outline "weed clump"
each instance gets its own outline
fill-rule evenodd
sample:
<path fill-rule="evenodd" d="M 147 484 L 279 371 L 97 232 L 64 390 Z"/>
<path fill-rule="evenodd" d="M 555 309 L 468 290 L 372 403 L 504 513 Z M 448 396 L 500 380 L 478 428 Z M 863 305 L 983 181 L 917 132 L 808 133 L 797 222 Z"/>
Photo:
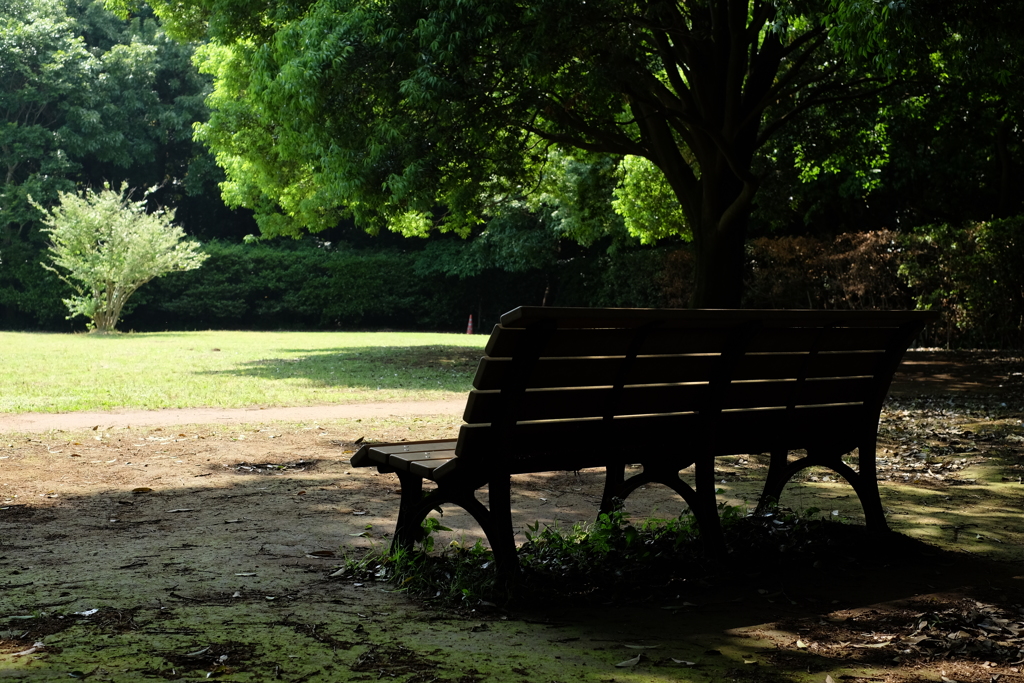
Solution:
<path fill-rule="evenodd" d="M 517 604 L 577 604 L 637 602 L 668 598 L 754 570 L 770 572 L 829 566 L 836 553 L 855 553 L 864 529 L 828 519 L 815 508 L 799 513 L 779 507 L 757 516 L 740 507 L 720 505 L 719 513 L 729 550 L 725 557 L 705 553 L 694 516 L 687 510 L 675 519 L 650 519 L 634 523 L 621 510 L 603 514 L 592 524 L 577 524 L 568 529 L 532 524 L 527 527 L 526 540 L 517 550 L 520 568 L 518 575 L 508 576 L 498 573 L 492 552 L 479 541 L 470 546 L 455 542 L 437 550 L 434 532 L 448 530 L 435 518 L 425 519 L 423 538 L 417 548 L 374 552 L 360 560 L 351 562 L 338 574 L 391 582 L 396 588 L 449 607 L 510 606 Z"/>

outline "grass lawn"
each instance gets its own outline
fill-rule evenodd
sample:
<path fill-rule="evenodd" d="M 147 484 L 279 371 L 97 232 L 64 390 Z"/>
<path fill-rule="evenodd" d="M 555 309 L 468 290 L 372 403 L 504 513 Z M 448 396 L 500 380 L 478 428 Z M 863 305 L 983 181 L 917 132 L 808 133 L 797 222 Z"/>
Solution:
<path fill-rule="evenodd" d="M 466 393 L 488 335 L 372 332 L 262 332 L 206 331 L 106 335 L 0 332 L 0 412 L 58 412 L 128 408 L 292 406 L 343 402 L 445 399 Z"/>

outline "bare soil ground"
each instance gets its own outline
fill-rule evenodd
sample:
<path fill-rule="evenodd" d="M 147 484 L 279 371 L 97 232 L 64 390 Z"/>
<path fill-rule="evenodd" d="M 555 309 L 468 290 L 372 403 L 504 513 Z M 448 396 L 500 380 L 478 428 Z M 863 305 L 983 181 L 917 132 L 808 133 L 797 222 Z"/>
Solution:
<path fill-rule="evenodd" d="M 878 549 L 877 555 L 778 572 L 754 566 L 696 582 L 681 582 L 641 604 L 618 602 L 505 608 L 472 603 L 457 611 L 438 609 L 387 584 L 337 576 L 343 561 L 387 544 L 398 502 L 398 480 L 347 463 L 359 441 L 454 437 L 462 405 L 400 405 L 267 410 L 0 416 L 0 679 L 46 681 L 85 678 L 100 681 L 220 680 L 231 681 L 672 681 L 1024 681 L 1024 484 L 1024 359 L 1008 354 L 910 353 L 882 422 L 880 477 L 892 527 L 929 545 Z M 567 526 L 592 520 L 600 498 L 600 471 L 519 476 L 512 493 L 516 523 Z M 797 510 L 813 506 L 856 523 L 861 512 L 852 491 L 826 474 L 813 473 L 790 485 L 782 502 Z M 721 484 L 731 502 L 753 502 L 764 472 L 760 457 L 722 459 Z M 631 497 L 627 513 L 634 518 L 675 517 L 681 504 L 670 492 L 655 487 Z M 455 539 L 472 542 L 479 534 L 469 517 L 446 507 L 443 521 Z"/>

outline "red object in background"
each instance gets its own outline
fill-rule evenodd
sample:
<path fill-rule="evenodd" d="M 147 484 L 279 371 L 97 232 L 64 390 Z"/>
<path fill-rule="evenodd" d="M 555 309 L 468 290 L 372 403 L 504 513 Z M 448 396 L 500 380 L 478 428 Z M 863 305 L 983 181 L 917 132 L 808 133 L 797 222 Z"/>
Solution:
<path fill-rule="evenodd" d="M 467 329 L 466 334 L 473 334 L 473 318 L 472 313 L 469 317 Z"/>

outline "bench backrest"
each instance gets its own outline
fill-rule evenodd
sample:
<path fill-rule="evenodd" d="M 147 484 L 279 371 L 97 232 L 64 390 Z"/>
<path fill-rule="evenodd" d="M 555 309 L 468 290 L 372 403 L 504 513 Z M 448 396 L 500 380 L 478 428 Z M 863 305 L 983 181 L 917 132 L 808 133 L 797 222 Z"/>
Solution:
<path fill-rule="evenodd" d="M 663 309 L 586 309 L 522 307 L 505 314 L 493 332 L 477 370 L 457 450 L 460 458 L 483 458 L 513 472 L 535 470 L 538 457 L 550 468 L 572 469 L 607 464 L 610 458 L 634 463 L 659 449 L 675 461 L 683 449 L 699 454 L 757 453 L 782 448 L 854 448 L 866 438 L 873 439 L 881 406 L 894 373 L 908 345 L 935 313 L 894 311 L 693 310 Z"/>

